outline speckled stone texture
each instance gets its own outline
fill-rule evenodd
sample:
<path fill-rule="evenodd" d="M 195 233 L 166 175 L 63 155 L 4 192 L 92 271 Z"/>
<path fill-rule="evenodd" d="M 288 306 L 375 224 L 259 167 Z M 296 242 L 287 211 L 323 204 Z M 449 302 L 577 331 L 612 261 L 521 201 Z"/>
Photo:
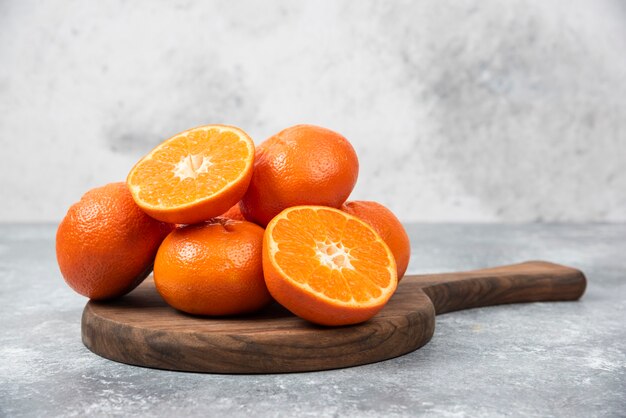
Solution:
<path fill-rule="evenodd" d="M 54 252 L 55 225 L 1 225 L 0 232 L 0 417 L 146 416 L 151 417 L 194 416 L 322 416 L 384 417 L 425 415 L 441 417 L 500 416 L 623 417 L 626 410 L 626 239 L 626 225 L 408 225 L 413 251 L 409 273 L 426 273 L 479 268 L 540 258 L 583 269 L 588 279 L 588 291 L 580 302 L 519 304 L 462 311 L 438 316 L 434 338 L 425 347 L 399 358 L 364 366 L 324 372 L 276 375 L 210 375 L 161 371 L 115 363 L 93 355 L 80 341 L 80 316 L 86 300 L 72 292 L 64 283 L 57 269 Z"/>
<path fill-rule="evenodd" d="M 134 163 L 153 146 L 176 132 L 204 123 L 226 123 L 240 126 L 258 142 L 294 123 L 316 123 L 341 132 L 354 144 L 362 165 L 354 199 L 378 200 L 392 208 L 403 221 L 596 221 L 626 221 L 626 58 L 626 3 L 622 0 L 606 0 L 557 2 L 525 0 L 328 1 L 256 0 L 134 0 L 81 1 L 1 0 L 0 5 L 0 145 L 3 157 L 0 167 L 1 196 L 0 221 L 59 221 L 68 206 L 90 188 L 124 178 Z"/>

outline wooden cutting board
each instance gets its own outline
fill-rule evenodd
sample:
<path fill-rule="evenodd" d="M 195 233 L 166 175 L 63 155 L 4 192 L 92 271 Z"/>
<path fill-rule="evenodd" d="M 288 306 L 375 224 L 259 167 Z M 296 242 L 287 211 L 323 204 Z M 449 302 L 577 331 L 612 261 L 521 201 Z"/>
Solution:
<path fill-rule="evenodd" d="M 317 326 L 294 316 L 276 303 L 256 315 L 222 318 L 203 318 L 190 316 L 170 308 L 159 296 L 150 277 L 129 295 L 110 302 L 88 302 L 82 315 L 82 339 L 86 347 L 98 355 L 116 361 L 140 366 L 183 371 L 221 373 L 269 373 L 315 371 L 360 365 L 393 358 L 413 351 L 430 341 L 435 328 L 435 315 L 462 309 L 510 303 L 542 301 L 576 300 L 582 296 L 586 287 L 586 278 L 579 270 L 542 261 L 534 261 L 514 265 L 457 273 L 405 276 L 393 297 L 379 314 L 365 323 L 342 327 Z"/>

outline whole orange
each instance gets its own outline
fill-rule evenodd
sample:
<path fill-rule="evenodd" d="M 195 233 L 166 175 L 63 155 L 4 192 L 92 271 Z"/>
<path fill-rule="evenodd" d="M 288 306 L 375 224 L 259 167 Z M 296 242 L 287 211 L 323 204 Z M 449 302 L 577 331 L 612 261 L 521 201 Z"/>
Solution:
<path fill-rule="evenodd" d="M 265 284 L 262 268 L 262 254 L 263 228 L 246 221 L 235 221 L 222 218 L 215 218 L 208 223 L 192 225 L 174 230 L 163 242 L 156 256 L 154 271 L 154 278 L 157 290 L 167 303 L 178 310 L 197 315 L 228 315 L 245 313 L 258 310 L 270 302 L 271 298 Z"/>
<path fill-rule="evenodd" d="M 150 273 L 159 245 L 173 227 L 158 221 L 145 214 L 135 203 L 125 183 L 119 182 L 92 189 L 83 196 L 80 201 L 71 206 L 58 228 L 56 238 L 56 255 L 61 272 L 66 282 L 78 293 L 95 300 L 114 298 L 130 292 Z"/>
<path fill-rule="evenodd" d="M 241 211 L 246 219 L 263 226 L 267 225 L 271 219 L 284 209 L 298 205 L 319 205 L 337 208 L 347 199 L 356 182 L 358 174 L 358 160 L 355 152 L 348 140 L 338 133 L 321 127 L 309 125 L 298 125 L 286 129 L 271 137 L 258 146 L 256 150 L 254 169 L 250 185 L 240 204 Z"/>
<path fill-rule="evenodd" d="M 403 226 L 396 216 L 387 208 L 379 203 L 371 201 L 354 201 L 343 204 L 340 210 L 353 215 L 367 223 L 376 231 L 390 248 L 396 260 L 398 281 L 403 277 L 407 269 L 411 254 L 410 241 L 406 232 Z"/>

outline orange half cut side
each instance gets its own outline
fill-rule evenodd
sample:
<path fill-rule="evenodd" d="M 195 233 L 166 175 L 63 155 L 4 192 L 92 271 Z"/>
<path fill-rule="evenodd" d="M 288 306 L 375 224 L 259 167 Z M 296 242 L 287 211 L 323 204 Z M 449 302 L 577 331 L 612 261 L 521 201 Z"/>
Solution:
<path fill-rule="evenodd" d="M 247 189 L 252 175 L 254 158 L 254 144 L 250 137 L 239 128 L 222 125 L 207 125 L 188 130 L 178 134 L 160 144 L 134 166 L 127 177 L 127 183 L 134 199 L 139 206 L 152 217 L 169 223 L 188 224 L 200 222 L 222 214 L 239 201 Z"/>
<path fill-rule="evenodd" d="M 345 325 L 363 322 L 374 316 L 387 302 L 397 288 L 397 273 L 395 259 L 389 248 L 382 239 L 370 226 L 353 216 L 333 208 L 317 206 L 296 206 L 284 210 L 269 223 L 264 234 L 263 259 L 264 275 L 269 291 L 276 300 L 295 314 L 312 322 L 323 325 Z"/>

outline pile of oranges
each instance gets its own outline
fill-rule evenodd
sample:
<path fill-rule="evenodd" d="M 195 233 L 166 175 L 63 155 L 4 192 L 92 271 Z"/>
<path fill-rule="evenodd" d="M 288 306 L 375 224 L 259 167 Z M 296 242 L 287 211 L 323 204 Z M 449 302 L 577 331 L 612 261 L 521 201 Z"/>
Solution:
<path fill-rule="evenodd" d="M 236 315 L 257 311 L 275 300 L 300 317 L 320 325 L 346 325 L 366 321 L 377 313 L 393 294 L 408 265 L 410 254 L 409 239 L 401 224 L 391 211 L 378 203 L 362 201 L 346 202 L 358 177 L 358 159 L 353 147 L 342 135 L 324 128 L 310 125 L 297 125 L 281 131 L 256 147 L 248 135 L 239 128 L 222 125 L 208 125 L 185 131 L 161 143 L 132 168 L 125 183 L 113 183 L 90 191 L 71 207 L 58 228 L 56 240 L 57 258 L 63 277 L 75 291 L 92 299 L 103 300 L 119 297 L 131 291 L 153 271 L 156 290 L 170 306 L 190 314 L 208 316 Z"/>

